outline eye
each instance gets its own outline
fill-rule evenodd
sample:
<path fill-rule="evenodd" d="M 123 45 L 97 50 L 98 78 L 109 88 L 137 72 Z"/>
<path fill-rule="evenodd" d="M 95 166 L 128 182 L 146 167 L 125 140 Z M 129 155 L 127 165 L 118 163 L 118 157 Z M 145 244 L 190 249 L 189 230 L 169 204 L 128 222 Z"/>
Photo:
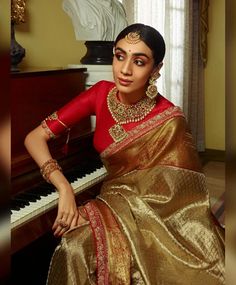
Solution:
<path fill-rule="evenodd" d="M 145 62 L 143 60 L 139 59 L 135 59 L 134 62 L 137 66 L 144 66 L 145 64 Z"/>
<path fill-rule="evenodd" d="M 121 54 L 115 54 L 115 58 L 116 57 L 118 61 L 123 61 L 124 60 L 124 56 Z"/>

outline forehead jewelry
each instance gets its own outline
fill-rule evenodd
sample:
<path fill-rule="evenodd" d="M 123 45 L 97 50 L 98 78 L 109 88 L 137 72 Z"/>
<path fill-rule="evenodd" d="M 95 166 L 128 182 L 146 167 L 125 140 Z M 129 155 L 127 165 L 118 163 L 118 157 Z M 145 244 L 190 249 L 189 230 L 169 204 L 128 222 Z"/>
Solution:
<path fill-rule="evenodd" d="M 135 44 L 141 41 L 140 37 L 140 33 L 138 31 L 136 32 L 132 32 L 128 33 L 125 37 L 126 42 L 128 42 L 130 44 Z"/>

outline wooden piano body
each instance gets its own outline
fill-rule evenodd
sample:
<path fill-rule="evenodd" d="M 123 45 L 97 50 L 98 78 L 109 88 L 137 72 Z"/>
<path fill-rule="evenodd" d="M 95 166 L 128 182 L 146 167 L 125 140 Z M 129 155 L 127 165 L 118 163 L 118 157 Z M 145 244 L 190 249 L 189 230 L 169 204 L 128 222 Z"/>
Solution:
<path fill-rule="evenodd" d="M 85 89 L 85 73 L 86 69 L 67 69 L 63 70 L 51 70 L 45 71 L 23 72 L 12 74 L 11 79 L 11 103 L 12 145 L 12 181 L 11 198 L 14 199 L 14 196 L 31 188 L 44 183 L 37 166 L 27 152 L 23 144 L 24 139 L 27 133 L 40 124 L 43 119 L 69 101 L 75 96 Z M 66 140 L 66 134 L 55 140 L 50 141 L 49 144 L 53 157 L 57 159 L 64 170 L 68 171 L 76 165 L 92 160 L 98 156 L 92 145 L 92 135 L 89 117 L 81 121 L 76 127 L 72 129 L 69 147 L 69 151 L 67 155 L 63 154 L 62 148 Z M 14 284 L 14 278 L 18 280 L 17 274 L 22 270 L 20 261 L 24 254 L 28 247 L 33 256 L 31 244 L 36 244 L 48 234 L 53 245 L 57 244 L 50 230 L 56 216 L 57 209 L 55 208 L 23 224 L 12 231 L 11 236 L 13 263 L 13 274 L 17 275 L 13 278 L 12 284 Z M 93 198 L 99 190 L 99 186 L 81 193 L 78 197 L 80 202 Z M 42 248 L 47 252 L 49 244 L 45 244 Z M 28 284 L 26 278 L 22 284 Z M 35 249 L 35 256 L 37 259 L 37 249 Z M 40 282 L 35 280 L 35 284 L 41 284 Z M 44 264 L 48 265 L 48 259 Z"/>

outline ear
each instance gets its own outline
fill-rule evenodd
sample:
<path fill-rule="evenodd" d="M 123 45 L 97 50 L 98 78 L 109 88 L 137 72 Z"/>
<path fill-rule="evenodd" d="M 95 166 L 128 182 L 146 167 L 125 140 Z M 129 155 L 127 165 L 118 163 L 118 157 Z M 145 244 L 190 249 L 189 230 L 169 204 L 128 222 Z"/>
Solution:
<path fill-rule="evenodd" d="M 159 72 L 163 65 L 163 62 L 161 62 L 157 65 L 159 66 L 154 67 L 153 72 L 152 70 L 151 76 L 154 76 L 155 78 L 155 75 L 159 75 Z"/>
<path fill-rule="evenodd" d="M 151 72 L 151 77 L 158 78 L 161 76 L 159 72 L 163 65 L 163 62 L 161 62 L 157 65 L 159 66 L 154 67 L 152 73 Z"/>

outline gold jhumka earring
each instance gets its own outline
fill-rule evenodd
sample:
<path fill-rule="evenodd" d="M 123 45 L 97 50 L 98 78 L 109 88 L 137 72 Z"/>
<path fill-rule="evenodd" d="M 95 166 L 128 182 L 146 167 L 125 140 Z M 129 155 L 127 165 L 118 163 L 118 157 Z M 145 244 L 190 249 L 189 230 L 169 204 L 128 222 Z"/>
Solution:
<path fill-rule="evenodd" d="M 150 78 L 149 81 L 149 85 L 146 91 L 146 95 L 151 99 L 154 99 L 158 94 L 157 86 L 155 85 L 156 81 L 160 76 L 160 73 L 159 72 L 155 72 Z"/>
<path fill-rule="evenodd" d="M 140 34 L 137 30 L 136 32 L 132 32 L 128 33 L 125 37 L 126 42 L 128 42 L 130 44 L 136 44 L 141 41 L 140 36 Z"/>

